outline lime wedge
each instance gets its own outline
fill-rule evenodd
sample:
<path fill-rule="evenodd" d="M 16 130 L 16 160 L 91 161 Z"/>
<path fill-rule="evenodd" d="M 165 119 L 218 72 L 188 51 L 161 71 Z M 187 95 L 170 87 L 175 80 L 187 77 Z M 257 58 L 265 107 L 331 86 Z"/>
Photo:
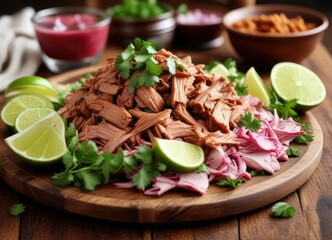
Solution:
<path fill-rule="evenodd" d="M 272 87 L 278 96 L 283 100 L 298 99 L 298 105 L 296 106 L 296 110 L 301 111 L 306 111 L 322 103 L 326 96 L 326 90 L 324 85 L 320 78 L 313 72 L 309 69 L 302 65 L 294 63 L 288 62 L 283 62 L 275 65 L 272 69 L 270 78 Z"/>
<path fill-rule="evenodd" d="M 55 89 L 51 89 L 47 87 L 40 85 L 21 85 L 23 86 L 18 86 L 14 89 L 10 91 L 6 91 L 5 93 L 5 97 L 8 98 L 12 98 L 21 95 L 28 94 L 32 94 L 41 95 L 53 102 L 58 102 L 58 100 L 57 93 Z"/>
<path fill-rule="evenodd" d="M 49 114 L 53 112 L 54 112 L 54 110 L 50 108 L 46 107 L 34 107 L 23 110 L 19 115 L 18 115 L 15 121 L 15 129 L 18 133 L 19 132 L 28 127 L 32 125 L 40 120 L 44 118 Z"/>
<path fill-rule="evenodd" d="M 17 116 L 24 110 L 31 107 L 38 107 L 42 106 L 47 107 L 53 107 L 53 104 L 50 102 L 45 98 L 41 96 L 35 95 L 20 95 L 10 100 L 3 108 L 1 112 L 1 117 L 4 123 L 9 126 L 13 127 Z"/>
<path fill-rule="evenodd" d="M 220 76 L 225 77 L 229 76 L 229 71 L 224 65 L 219 63 L 220 64 L 218 64 L 209 71 L 211 75 L 212 74 L 216 76 Z"/>
<path fill-rule="evenodd" d="M 270 104 L 270 98 L 271 94 L 268 88 L 260 76 L 259 76 L 254 67 L 251 67 L 247 72 L 245 76 L 245 84 L 247 85 L 247 89 L 248 93 L 249 94 L 258 98 L 263 102 L 266 107 Z"/>
<path fill-rule="evenodd" d="M 172 171 L 181 173 L 186 172 L 191 172 L 195 171 L 198 167 L 202 165 L 204 161 L 204 154 L 203 149 L 199 146 L 192 144 L 184 142 L 172 140 L 167 140 L 155 138 L 153 145 L 153 151 L 155 159 L 163 163 L 167 166 L 167 169 Z"/>
<path fill-rule="evenodd" d="M 63 156 L 67 151 L 65 140 L 65 127 L 64 123 L 62 119 L 58 113 L 54 111 L 41 120 L 20 132 L 13 135 L 5 139 L 5 143 L 17 154 L 22 157 L 22 160 L 29 164 L 41 166 L 50 164 L 55 162 Z"/>
<path fill-rule="evenodd" d="M 48 88 L 52 90 L 55 90 L 53 86 L 47 79 L 37 76 L 24 76 L 26 77 L 22 77 L 15 80 L 10 84 L 8 86 L 5 92 L 5 94 L 18 89 L 19 88 L 33 86 L 42 86 L 46 88 Z"/>

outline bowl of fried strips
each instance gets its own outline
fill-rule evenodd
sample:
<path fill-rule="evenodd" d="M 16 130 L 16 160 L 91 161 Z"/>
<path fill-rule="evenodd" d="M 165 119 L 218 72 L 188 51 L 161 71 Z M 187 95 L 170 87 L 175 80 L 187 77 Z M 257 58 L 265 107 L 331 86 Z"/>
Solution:
<path fill-rule="evenodd" d="M 270 67 L 279 62 L 287 61 L 300 63 L 309 56 L 321 40 L 329 24 L 327 18 L 321 13 L 315 10 L 299 6 L 282 4 L 263 4 L 259 5 L 246 7 L 236 9 L 229 12 L 224 16 L 224 25 L 232 45 L 235 50 L 245 62 L 259 66 L 266 67 Z"/>

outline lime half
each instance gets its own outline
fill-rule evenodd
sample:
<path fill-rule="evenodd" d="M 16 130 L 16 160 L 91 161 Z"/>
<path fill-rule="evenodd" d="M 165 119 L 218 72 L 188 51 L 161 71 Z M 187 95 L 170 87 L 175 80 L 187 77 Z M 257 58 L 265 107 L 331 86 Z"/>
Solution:
<path fill-rule="evenodd" d="M 251 67 L 247 72 L 245 76 L 245 83 L 247 86 L 247 90 L 250 95 L 257 97 L 263 102 L 266 107 L 270 104 L 270 98 L 271 94 L 268 88 L 260 76 L 259 76 L 254 67 Z"/>
<path fill-rule="evenodd" d="M 216 76 L 220 76 L 225 77 L 229 76 L 229 71 L 224 65 L 219 63 L 220 64 L 218 64 L 209 71 L 211 75 L 212 74 Z"/>
<path fill-rule="evenodd" d="M 10 100 L 3 108 L 1 112 L 1 117 L 5 124 L 9 126 L 13 127 L 17 116 L 24 110 L 31 107 L 39 107 L 41 106 L 53 108 L 53 104 L 45 98 L 41 96 L 35 95 L 20 95 Z"/>
<path fill-rule="evenodd" d="M 11 136 L 5 139 L 5 143 L 17 154 L 27 163 L 41 166 L 50 164 L 55 162 L 63 156 L 67 151 L 65 139 L 65 127 L 64 123 L 62 119 L 58 113 L 54 111 L 41 120 L 27 128 L 18 133 Z"/>
<path fill-rule="evenodd" d="M 47 107 L 33 107 L 24 110 L 18 115 L 15 121 L 15 129 L 18 133 L 19 132 L 28 127 L 32 125 L 40 120 L 44 118 L 49 114 L 53 112 L 54 112 L 54 110 Z"/>
<path fill-rule="evenodd" d="M 167 169 L 176 172 L 180 173 L 187 172 L 191 172 L 196 171 L 198 167 L 202 165 L 204 161 L 204 154 L 203 149 L 199 146 L 192 144 L 184 142 L 173 140 L 167 140 L 156 138 L 153 144 L 153 151 L 155 159 L 163 163 L 167 166 Z"/>
<path fill-rule="evenodd" d="M 272 69 L 270 78 L 272 87 L 278 96 L 283 100 L 298 99 L 298 104 L 295 108 L 300 111 L 305 111 L 310 109 L 322 103 L 326 96 L 326 90 L 324 85 L 320 78 L 313 72 L 309 69 L 299 64 L 288 62 L 283 62 L 275 65 Z"/>

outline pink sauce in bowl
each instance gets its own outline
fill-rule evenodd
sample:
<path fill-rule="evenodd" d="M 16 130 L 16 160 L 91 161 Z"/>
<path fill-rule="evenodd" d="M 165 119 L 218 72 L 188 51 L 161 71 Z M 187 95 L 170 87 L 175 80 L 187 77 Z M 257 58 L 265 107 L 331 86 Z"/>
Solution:
<path fill-rule="evenodd" d="M 69 8 L 64 7 L 62 8 L 56 8 L 46 9 L 39 12 L 32 19 L 38 40 L 42 51 L 44 55 L 53 60 L 74 61 L 80 61 L 88 58 L 92 58 L 102 52 L 106 44 L 108 36 L 110 23 L 110 18 L 107 13 L 100 10 L 87 8 Z"/>

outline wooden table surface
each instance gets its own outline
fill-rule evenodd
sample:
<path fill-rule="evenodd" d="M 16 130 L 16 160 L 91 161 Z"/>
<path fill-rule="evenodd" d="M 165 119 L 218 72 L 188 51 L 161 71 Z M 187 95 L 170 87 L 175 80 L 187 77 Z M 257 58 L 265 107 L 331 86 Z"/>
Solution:
<path fill-rule="evenodd" d="M 272 204 L 254 211 L 230 217 L 200 222 L 169 224 L 137 224 L 117 222 L 95 219 L 62 211 L 36 202 L 20 194 L 7 185 L 4 181 L 0 179 L 0 239 L 8 240 L 17 239 L 144 239 L 257 239 L 332 239 L 332 157 L 331 153 L 332 135 L 331 119 L 332 95 L 331 73 L 332 65 L 332 58 L 323 46 L 319 45 L 309 58 L 302 63 L 317 73 L 326 85 L 328 95 L 325 101 L 312 112 L 322 127 L 324 135 L 324 147 L 322 159 L 317 169 L 308 181 L 300 188 L 282 200 L 293 205 L 298 211 L 295 217 L 287 219 L 275 218 L 271 216 Z M 247 70 L 249 66 L 243 63 L 235 54 L 225 36 L 225 42 L 220 48 L 205 50 L 184 50 L 178 47 L 172 47 L 171 51 L 180 56 L 191 54 L 195 63 L 205 63 L 211 60 L 223 61 L 229 57 L 237 59 L 242 71 Z M 26 212 L 22 215 L 17 217 L 9 216 L 8 211 L 14 203 L 23 203 L 26 207 Z M 110 44 L 98 64 L 104 64 L 106 59 L 119 53 L 121 48 Z M 37 74 L 46 77 L 55 76 L 42 65 Z M 268 76 L 268 72 L 257 69 L 264 76 Z"/>

